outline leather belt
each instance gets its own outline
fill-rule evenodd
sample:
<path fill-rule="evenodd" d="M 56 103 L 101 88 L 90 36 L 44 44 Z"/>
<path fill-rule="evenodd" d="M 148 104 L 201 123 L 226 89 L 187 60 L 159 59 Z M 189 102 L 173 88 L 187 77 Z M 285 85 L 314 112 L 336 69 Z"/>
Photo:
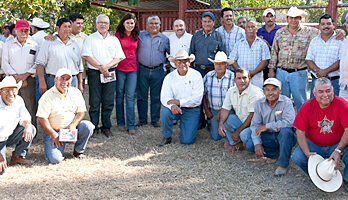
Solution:
<path fill-rule="evenodd" d="M 299 69 L 292 69 L 280 68 L 283 70 L 288 72 L 289 73 L 297 72 L 298 71 L 307 70 L 307 67 Z"/>
<path fill-rule="evenodd" d="M 325 77 L 332 81 L 335 80 L 339 79 L 341 77 L 339 76 L 335 76 L 331 77 Z M 317 79 L 312 73 L 311 76 L 311 77 Z"/>
<path fill-rule="evenodd" d="M 183 107 L 181 108 L 190 109 L 199 108 L 201 106 L 198 106 L 194 107 Z"/>
<path fill-rule="evenodd" d="M 204 70 L 206 69 L 210 69 L 208 68 L 213 69 L 214 67 L 214 65 L 201 65 L 195 64 L 196 67 Z"/>
<path fill-rule="evenodd" d="M 46 74 L 46 76 L 55 78 L 56 76 L 57 75 L 50 74 Z M 77 75 L 72 75 L 72 77 L 75 77 Z"/>
<path fill-rule="evenodd" d="M 143 67 L 150 69 L 155 69 L 161 66 L 162 66 L 162 64 L 157 66 L 148 66 L 141 64 Z"/>

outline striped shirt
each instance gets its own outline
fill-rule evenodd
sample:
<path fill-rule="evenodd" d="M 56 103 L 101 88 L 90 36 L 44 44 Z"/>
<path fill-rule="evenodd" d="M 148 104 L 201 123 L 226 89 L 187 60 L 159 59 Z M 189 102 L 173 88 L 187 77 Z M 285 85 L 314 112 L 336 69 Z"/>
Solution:
<path fill-rule="evenodd" d="M 246 37 L 245 32 L 245 30 L 233 24 L 233 28 L 228 32 L 225 30 L 223 26 L 218 27 L 216 30 L 216 31 L 221 33 L 223 36 L 226 44 L 226 48 L 227 56 L 229 56 L 234 47 L 235 44 L 241 39 Z"/>

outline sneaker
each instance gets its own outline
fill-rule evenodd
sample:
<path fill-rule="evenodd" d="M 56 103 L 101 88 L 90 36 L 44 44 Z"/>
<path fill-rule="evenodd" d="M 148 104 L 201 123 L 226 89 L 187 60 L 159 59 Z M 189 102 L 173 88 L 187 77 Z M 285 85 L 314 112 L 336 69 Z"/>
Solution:
<path fill-rule="evenodd" d="M 285 175 L 288 171 L 288 168 L 286 167 L 281 167 L 279 165 L 275 171 L 274 176 L 281 176 Z"/>

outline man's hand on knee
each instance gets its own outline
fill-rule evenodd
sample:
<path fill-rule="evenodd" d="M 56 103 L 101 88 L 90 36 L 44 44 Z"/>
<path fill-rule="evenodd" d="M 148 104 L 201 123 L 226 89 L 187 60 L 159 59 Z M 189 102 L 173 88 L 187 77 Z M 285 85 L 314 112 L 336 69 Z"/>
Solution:
<path fill-rule="evenodd" d="M 265 157 L 263 156 L 267 153 L 263 151 L 265 150 L 264 149 L 262 145 L 263 144 L 256 144 L 254 148 L 255 154 L 261 157 Z"/>
<path fill-rule="evenodd" d="M 0 172 L 6 171 L 4 170 L 7 168 L 6 159 L 2 156 L 4 155 L 0 154 Z"/>

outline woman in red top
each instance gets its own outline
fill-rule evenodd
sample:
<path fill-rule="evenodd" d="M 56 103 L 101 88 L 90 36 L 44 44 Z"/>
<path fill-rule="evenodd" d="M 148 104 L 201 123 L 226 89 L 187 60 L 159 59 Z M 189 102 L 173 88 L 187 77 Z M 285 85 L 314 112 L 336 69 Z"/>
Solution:
<path fill-rule="evenodd" d="M 117 125 L 128 131 L 131 135 L 135 133 L 135 114 L 134 110 L 135 94 L 137 82 L 137 73 L 136 52 L 138 41 L 139 28 L 135 16 L 132 14 L 126 14 L 121 20 L 119 24 L 115 35 L 119 40 L 121 44 L 123 50 L 126 56 L 126 58 L 119 63 L 116 69 L 117 84 L 116 91 L 116 111 Z M 127 122 L 125 128 L 124 105 L 124 97 L 126 100 L 126 118 Z"/>

